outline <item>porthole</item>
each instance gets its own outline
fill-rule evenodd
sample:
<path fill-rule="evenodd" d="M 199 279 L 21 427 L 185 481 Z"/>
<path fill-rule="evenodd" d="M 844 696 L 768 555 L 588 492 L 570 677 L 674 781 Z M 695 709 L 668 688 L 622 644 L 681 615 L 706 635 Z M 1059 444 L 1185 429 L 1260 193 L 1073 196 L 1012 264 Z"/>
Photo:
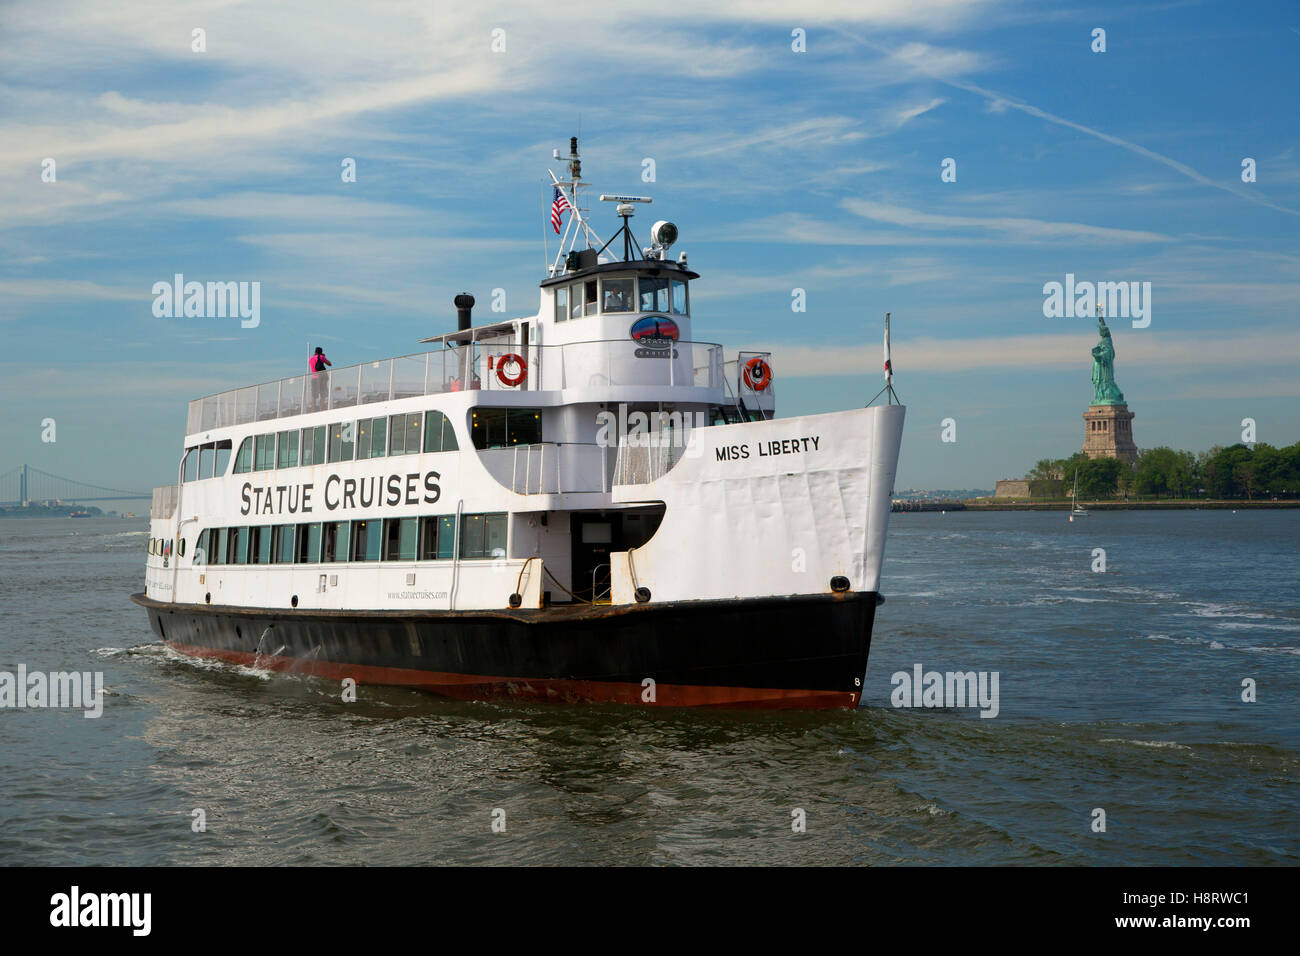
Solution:
<path fill-rule="evenodd" d="M 205 594 L 205 603 L 211 605 L 211 597 L 210 592 Z"/>
<path fill-rule="evenodd" d="M 178 546 L 178 553 L 181 557 L 185 555 L 186 547 L 186 543 L 184 538 L 180 538 Z"/>
<path fill-rule="evenodd" d="M 297 595 L 293 595 L 291 599 L 291 606 L 295 608 L 298 606 L 299 600 Z"/>

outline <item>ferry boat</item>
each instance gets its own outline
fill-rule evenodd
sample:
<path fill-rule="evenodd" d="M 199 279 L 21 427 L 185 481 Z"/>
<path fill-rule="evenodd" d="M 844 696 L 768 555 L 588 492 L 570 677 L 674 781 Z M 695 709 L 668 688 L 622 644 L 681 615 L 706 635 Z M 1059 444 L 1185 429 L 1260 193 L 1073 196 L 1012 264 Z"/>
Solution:
<path fill-rule="evenodd" d="M 456 295 L 457 328 L 422 340 L 431 350 L 232 390 L 191 402 L 176 483 L 154 490 L 144 592 L 134 595 L 158 638 L 185 654 L 365 684 L 399 685 L 455 698 L 627 703 L 640 706 L 855 707 L 860 701 L 876 610 L 890 502 L 905 410 L 893 400 L 831 413 L 777 419 L 772 355 L 764 352 L 725 353 L 721 345 L 697 339 L 690 291 L 699 277 L 682 252 L 673 257 L 677 226 L 659 220 L 639 247 L 631 222 L 641 196 L 608 196 L 623 224 L 602 243 L 584 206 L 577 139 L 570 139 L 566 180 L 554 176 L 553 225 L 567 219 L 558 250 L 542 281 L 537 314 L 473 323 L 473 296 Z"/>

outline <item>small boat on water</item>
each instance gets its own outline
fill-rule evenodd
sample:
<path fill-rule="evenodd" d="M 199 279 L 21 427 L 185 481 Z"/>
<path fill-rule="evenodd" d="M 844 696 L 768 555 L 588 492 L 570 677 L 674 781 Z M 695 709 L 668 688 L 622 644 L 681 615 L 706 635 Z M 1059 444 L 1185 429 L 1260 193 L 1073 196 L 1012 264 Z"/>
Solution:
<path fill-rule="evenodd" d="M 553 226 L 569 217 L 558 252 L 541 281 L 537 313 L 473 324 L 471 295 L 456 296 L 457 327 L 424 339 L 432 351 L 301 374 L 192 401 L 174 483 L 154 490 L 144 592 L 134 595 L 159 639 L 186 654 L 365 683 L 408 686 L 455 698 L 806 708 L 855 707 L 861 697 L 876 610 L 891 495 L 906 410 L 893 403 L 777 419 L 772 354 L 725 350 L 694 335 L 708 321 L 692 307 L 691 288 L 700 277 L 683 254 L 669 256 L 679 232 L 672 222 L 656 221 L 643 248 L 632 233 L 632 216 L 650 197 L 607 195 L 623 224 L 603 243 L 587 217 L 576 137 L 570 141 L 567 181 L 554 177 Z"/>
<path fill-rule="evenodd" d="M 1072 522 L 1075 516 L 1088 516 L 1089 512 L 1085 508 L 1081 508 L 1078 504 L 1077 500 L 1078 486 L 1078 473 L 1076 468 L 1074 488 L 1072 494 L 1072 506 L 1070 514 L 1070 519 Z"/>

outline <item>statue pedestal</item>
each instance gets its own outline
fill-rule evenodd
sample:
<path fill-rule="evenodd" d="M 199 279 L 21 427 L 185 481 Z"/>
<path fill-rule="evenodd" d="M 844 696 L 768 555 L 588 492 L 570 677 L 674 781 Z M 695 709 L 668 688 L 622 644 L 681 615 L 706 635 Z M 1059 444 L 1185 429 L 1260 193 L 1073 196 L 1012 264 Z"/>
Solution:
<path fill-rule="evenodd" d="M 1133 440 L 1131 425 L 1134 415 L 1125 404 L 1112 405 L 1092 405 L 1082 416 L 1085 421 L 1085 440 L 1081 451 L 1090 458 L 1112 457 L 1120 459 L 1131 465 L 1137 461 L 1138 450 Z"/>

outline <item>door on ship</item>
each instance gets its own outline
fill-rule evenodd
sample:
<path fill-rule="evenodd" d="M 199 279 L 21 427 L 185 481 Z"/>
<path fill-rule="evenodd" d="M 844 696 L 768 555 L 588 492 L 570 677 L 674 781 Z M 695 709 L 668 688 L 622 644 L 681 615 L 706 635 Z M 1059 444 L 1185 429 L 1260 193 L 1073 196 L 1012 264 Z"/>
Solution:
<path fill-rule="evenodd" d="M 572 514 L 571 522 L 573 591 L 579 598 L 596 603 L 608 603 L 610 595 L 610 559 L 613 551 L 622 550 L 622 516 L 616 513 L 591 512 Z"/>

